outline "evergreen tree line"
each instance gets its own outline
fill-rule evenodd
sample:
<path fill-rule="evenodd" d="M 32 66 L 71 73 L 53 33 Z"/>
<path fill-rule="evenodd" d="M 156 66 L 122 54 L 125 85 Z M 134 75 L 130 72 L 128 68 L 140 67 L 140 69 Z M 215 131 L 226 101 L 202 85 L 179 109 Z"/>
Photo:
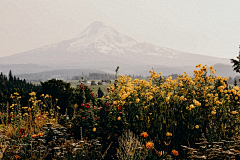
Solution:
<path fill-rule="evenodd" d="M 29 93 L 33 91 L 38 92 L 42 92 L 42 90 L 40 86 L 37 86 L 27 82 L 26 81 L 25 79 L 22 80 L 18 78 L 20 77 L 13 76 L 11 71 L 10 69 L 8 77 L 1 72 L 0 77 L 0 101 L 1 105 L 2 103 L 11 102 L 10 95 L 16 92 L 20 94 L 22 101 L 23 99 L 22 105 L 26 106 L 28 102 L 29 94 Z"/>
<path fill-rule="evenodd" d="M 21 96 L 21 106 L 28 106 L 28 101 L 30 97 L 29 93 L 34 92 L 36 92 L 38 100 L 39 98 L 40 100 L 40 95 L 44 94 L 44 95 L 48 94 L 50 97 L 50 94 L 52 99 L 54 102 L 57 98 L 57 105 L 60 106 L 60 113 L 65 114 L 67 108 L 68 113 L 66 114 L 72 115 L 73 111 L 73 107 L 72 106 L 78 104 L 76 105 L 81 106 L 83 103 L 94 102 L 94 99 L 99 97 L 100 99 L 103 95 L 103 93 L 99 87 L 99 91 L 98 89 L 99 96 L 93 95 L 92 92 L 86 85 L 82 86 L 83 84 L 79 85 L 79 87 L 75 88 L 71 87 L 71 84 L 63 81 L 63 80 L 52 79 L 48 81 L 44 82 L 41 82 L 41 85 L 34 85 L 30 83 L 26 82 L 26 79 L 22 80 L 12 75 L 12 73 L 10 70 L 8 77 L 2 73 L 0 75 L 0 107 L 6 105 L 8 101 L 10 104 L 12 100 L 10 97 L 16 92 Z"/>

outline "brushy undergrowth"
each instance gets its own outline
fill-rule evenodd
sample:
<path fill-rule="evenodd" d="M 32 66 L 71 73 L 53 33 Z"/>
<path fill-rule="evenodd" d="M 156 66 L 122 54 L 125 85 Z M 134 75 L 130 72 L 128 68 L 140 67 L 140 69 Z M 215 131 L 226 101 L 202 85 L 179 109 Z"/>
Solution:
<path fill-rule="evenodd" d="M 240 88 L 236 86 L 230 88 L 226 83 L 228 78 L 223 78 L 219 76 L 215 76 L 215 71 L 212 66 L 208 68 L 199 64 L 194 71 L 193 78 L 186 73 L 180 75 L 175 79 L 161 77 L 161 73 L 157 73 L 153 70 L 148 71 L 151 75 L 149 81 L 142 79 L 135 79 L 125 76 L 116 77 L 115 83 L 108 87 L 108 94 L 104 97 L 99 99 L 96 95 L 92 94 L 86 96 L 85 92 L 88 88 L 84 84 L 80 84 L 75 94 L 82 100 L 80 104 L 76 99 L 76 103 L 72 105 L 73 114 L 69 116 L 67 110 L 65 115 L 61 115 L 59 112 L 61 106 L 57 105 L 58 99 L 53 100 L 51 96 L 47 95 L 41 95 L 42 100 L 37 100 L 34 92 L 30 93 L 31 97 L 29 101 L 29 105 L 25 107 L 20 106 L 19 100 L 22 98 L 16 92 L 12 96 L 12 101 L 2 109 L 1 116 L 3 127 L 2 131 L 5 136 L 20 142 L 30 142 L 37 137 L 43 137 L 47 134 L 44 130 L 44 125 L 49 124 L 56 125 L 60 124 L 66 127 L 67 136 L 64 139 L 71 137 L 76 140 L 82 140 L 83 136 L 86 140 L 97 139 L 101 144 L 101 151 L 96 151 L 97 155 L 109 154 L 106 151 L 117 154 L 119 159 L 127 159 L 125 158 L 136 159 L 174 158 L 183 156 L 182 146 L 195 147 L 200 138 L 204 136 L 209 143 L 218 142 L 226 138 L 239 137 L 239 108 Z"/>

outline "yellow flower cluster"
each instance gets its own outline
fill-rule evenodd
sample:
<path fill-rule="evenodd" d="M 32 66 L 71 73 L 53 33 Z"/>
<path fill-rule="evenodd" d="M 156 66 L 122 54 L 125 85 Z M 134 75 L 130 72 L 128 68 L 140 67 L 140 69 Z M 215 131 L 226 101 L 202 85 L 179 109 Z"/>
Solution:
<path fill-rule="evenodd" d="M 152 120 L 159 121 L 158 124 L 163 124 L 172 123 L 175 127 L 180 123 L 178 119 L 174 119 L 174 114 L 178 114 L 180 118 L 182 118 L 183 123 L 192 129 L 198 129 L 200 125 L 202 128 L 202 122 L 198 121 L 200 115 L 206 119 L 208 118 L 213 119 L 219 117 L 223 114 L 227 114 L 223 117 L 229 117 L 233 118 L 239 117 L 240 100 L 240 88 L 236 86 L 230 89 L 226 83 L 228 77 L 222 78 L 224 77 L 212 75 L 215 73 L 214 67 L 210 66 L 210 74 L 208 74 L 208 67 L 199 64 L 193 72 L 194 76 L 190 76 L 186 73 L 179 75 L 175 80 L 171 76 L 166 78 L 162 77 L 160 79 L 161 73 L 157 73 L 152 70 L 148 71 L 151 75 L 149 80 L 143 79 L 135 79 L 122 75 L 116 80 L 117 83 L 111 85 L 106 96 L 105 100 L 108 101 L 108 106 L 113 108 L 109 114 L 118 110 L 118 106 L 122 106 L 123 109 L 127 107 L 134 110 L 139 110 L 147 113 L 140 114 L 139 119 L 144 120 L 148 123 Z M 167 120 L 167 118 L 162 116 L 163 111 L 166 116 L 173 118 L 171 120 Z M 167 132 L 163 132 L 169 137 L 171 133 Z M 191 116 L 191 121 L 194 117 L 194 122 L 189 122 Z M 160 118 L 156 119 L 156 117 L 164 117 Z"/>
<path fill-rule="evenodd" d="M 34 92 L 29 93 L 30 96 L 36 96 L 36 93 Z"/>
<path fill-rule="evenodd" d="M 207 70 L 206 66 L 204 66 L 199 70 L 194 70 L 195 75 L 194 76 L 195 78 L 190 77 L 186 72 L 178 77 L 177 79 L 173 80 L 171 76 L 165 79 L 165 83 L 163 83 L 159 86 L 153 84 L 157 84 L 156 83 L 155 79 L 160 77 L 161 73 L 158 74 L 152 70 L 149 71 L 151 74 L 149 81 L 136 79 L 135 78 L 132 82 L 132 78 L 122 75 L 117 80 L 118 84 L 117 89 L 114 85 L 110 86 L 111 90 L 109 90 L 109 94 L 105 98 L 113 100 L 115 105 L 117 104 L 119 105 L 136 103 L 137 104 L 141 102 L 143 104 L 155 104 L 156 97 L 153 95 L 160 95 L 167 103 L 171 100 L 173 96 L 173 90 L 179 88 L 181 93 L 174 95 L 174 96 L 178 97 L 182 101 L 188 101 L 189 96 L 186 95 L 192 94 L 195 98 L 196 97 L 193 101 L 194 104 L 187 108 L 192 109 L 196 107 L 202 106 L 198 99 L 202 94 L 206 99 L 206 96 L 215 98 L 214 102 L 218 105 L 222 103 L 216 97 L 218 96 L 213 96 L 214 93 L 210 93 L 209 91 L 213 90 L 212 83 L 215 83 L 218 79 L 222 85 L 217 88 L 225 93 L 224 88 L 226 88 L 225 82 L 227 78 L 208 76 L 204 76 Z M 205 81 L 211 85 L 204 86 Z M 127 99 L 133 99 L 135 96 L 135 101 L 130 101 Z M 202 65 L 200 64 L 195 67 L 201 67 Z M 213 70 L 213 67 L 211 65 L 210 70 Z M 116 92 L 119 95 L 115 96 Z M 186 89 L 187 86 L 190 89 Z M 208 106 L 207 102 L 205 105 Z"/>

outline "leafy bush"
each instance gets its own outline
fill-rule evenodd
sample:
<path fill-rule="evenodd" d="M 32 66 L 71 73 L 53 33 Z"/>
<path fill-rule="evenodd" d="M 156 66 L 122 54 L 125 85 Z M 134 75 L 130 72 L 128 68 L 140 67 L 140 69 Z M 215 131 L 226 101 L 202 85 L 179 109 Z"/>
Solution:
<path fill-rule="evenodd" d="M 74 97 L 73 94 L 74 89 L 72 88 L 70 83 L 67 83 L 61 80 L 60 80 L 53 79 L 46 82 L 41 82 L 42 87 L 43 89 L 43 93 L 46 94 L 50 95 L 54 98 L 52 99 L 58 99 L 58 103 L 61 108 L 60 113 L 64 114 L 67 108 L 69 114 L 72 114 L 73 110 L 72 112 L 71 104 Z"/>
<path fill-rule="evenodd" d="M 171 76 L 166 79 L 164 84 L 159 78 L 161 74 L 150 70 L 151 76 L 150 81 L 135 79 L 132 82 L 132 78 L 126 76 L 122 76 L 116 80 L 115 84 L 111 85 L 108 90 L 108 94 L 104 99 L 103 109 L 101 111 L 102 121 L 99 123 L 103 130 L 101 132 L 108 134 L 110 136 L 120 136 L 125 130 L 129 129 L 138 135 L 144 131 L 148 132 L 149 136 L 154 139 L 156 147 L 159 149 L 167 148 L 168 154 L 173 149 L 180 148 L 180 145 L 188 145 L 193 146 L 198 139 L 203 133 L 209 141 L 218 141 L 227 136 L 229 137 L 239 135 L 239 131 L 238 126 L 240 122 L 238 110 L 239 104 L 240 89 L 236 87 L 229 89 L 226 83 L 227 77 L 223 78 L 219 76 L 215 77 L 215 71 L 211 65 L 210 70 L 210 75 L 208 75 L 206 66 L 197 65 L 198 70 L 194 70 L 194 78 L 185 73 L 179 76 L 174 81 Z"/>

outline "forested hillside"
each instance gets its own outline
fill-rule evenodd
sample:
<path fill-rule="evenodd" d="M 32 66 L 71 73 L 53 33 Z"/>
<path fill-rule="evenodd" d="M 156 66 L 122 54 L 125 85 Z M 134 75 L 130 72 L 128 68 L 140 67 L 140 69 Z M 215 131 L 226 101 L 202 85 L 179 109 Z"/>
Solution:
<path fill-rule="evenodd" d="M 4 75 L 1 71 L 0 78 L 0 103 L 10 102 L 11 98 L 10 100 L 11 93 L 12 94 L 16 92 L 21 96 L 22 101 L 22 105 L 28 105 L 26 104 L 28 101 L 30 92 L 34 91 L 40 94 L 41 92 L 42 94 L 42 88 L 41 86 L 37 86 L 27 82 L 26 81 L 25 79 L 19 79 L 19 77 L 13 76 L 11 70 L 10 71 L 8 76 Z"/>

